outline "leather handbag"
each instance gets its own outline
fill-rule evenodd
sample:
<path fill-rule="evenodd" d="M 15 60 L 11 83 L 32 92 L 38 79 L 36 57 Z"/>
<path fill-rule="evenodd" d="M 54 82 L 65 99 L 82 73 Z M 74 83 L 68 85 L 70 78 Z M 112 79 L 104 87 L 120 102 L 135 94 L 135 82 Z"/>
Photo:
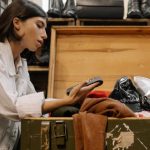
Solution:
<path fill-rule="evenodd" d="M 76 3 L 76 9 L 78 18 L 95 18 L 112 19 L 122 19 L 124 14 L 124 4 L 123 0 L 106 0 L 108 1 L 104 0 L 77 0 Z"/>

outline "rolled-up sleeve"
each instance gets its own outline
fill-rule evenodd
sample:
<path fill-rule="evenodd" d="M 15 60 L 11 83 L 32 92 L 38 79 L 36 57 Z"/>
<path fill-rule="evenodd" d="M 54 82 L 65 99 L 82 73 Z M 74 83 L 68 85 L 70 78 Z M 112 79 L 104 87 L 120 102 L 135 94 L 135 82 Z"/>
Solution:
<path fill-rule="evenodd" d="M 20 120 L 21 118 L 30 117 L 39 117 L 43 114 L 42 113 L 41 107 L 44 100 L 45 99 L 44 94 L 43 92 L 37 92 L 30 94 L 19 97 L 17 97 L 17 93 L 11 93 L 7 91 L 7 92 L 5 91 L 1 84 L 0 85 L 0 116 L 6 118 L 13 120 Z"/>
<path fill-rule="evenodd" d="M 20 97 L 18 97 L 16 105 L 16 108 L 20 118 L 29 117 L 40 117 L 42 114 L 42 110 L 41 110 L 42 108 L 41 107 L 43 102 L 45 98 L 44 97 L 44 93 L 42 92 L 36 92 L 38 93 L 34 93 Z"/>

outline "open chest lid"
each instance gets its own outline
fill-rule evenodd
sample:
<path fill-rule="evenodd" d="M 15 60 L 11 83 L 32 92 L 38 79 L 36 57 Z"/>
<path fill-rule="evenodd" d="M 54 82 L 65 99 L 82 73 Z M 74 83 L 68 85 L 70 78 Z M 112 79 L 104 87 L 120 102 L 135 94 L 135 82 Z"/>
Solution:
<path fill-rule="evenodd" d="M 48 97 L 62 98 L 66 96 L 66 89 L 71 86 L 86 80 L 92 77 L 96 76 L 100 76 L 104 81 L 103 85 L 97 88 L 97 90 L 107 90 L 112 91 L 115 84 L 116 80 L 123 76 L 134 77 L 132 76 L 138 75 L 148 77 L 150 77 L 150 27 L 113 27 L 107 26 L 109 27 L 90 27 L 86 26 L 82 27 L 62 27 L 53 27 L 51 33 L 50 63 L 49 68 L 48 94 Z"/>

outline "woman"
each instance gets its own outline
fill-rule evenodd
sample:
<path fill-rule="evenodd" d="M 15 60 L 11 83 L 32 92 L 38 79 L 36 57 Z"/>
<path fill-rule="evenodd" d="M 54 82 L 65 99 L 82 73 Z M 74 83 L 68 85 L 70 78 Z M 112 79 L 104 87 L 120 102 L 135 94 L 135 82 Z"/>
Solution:
<path fill-rule="evenodd" d="M 16 0 L 8 6 L 0 17 L 0 149 L 12 150 L 17 142 L 17 138 L 19 134 L 19 119 L 26 117 L 39 117 L 46 113 L 50 112 L 59 107 L 67 105 L 71 105 L 82 102 L 86 96 L 93 88 L 97 86 L 97 83 L 84 87 L 85 82 L 75 87 L 71 92 L 69 96 L 64 99 L 58 99 L 51 101 L 49 99 L 45 99 L 43 92 L 36 92 L 31 82 L 30 83 L 29 75 L 27 69 L 27 65 L 26 60 L 20 57 L 20 53 L 26 48 L 33 52 L 42 46 L 43 42 L 47 37 L 46 32 L 45 33 L 47 15 L 40 7 L 33 3 L 29 1 L 25 0 Z"/>

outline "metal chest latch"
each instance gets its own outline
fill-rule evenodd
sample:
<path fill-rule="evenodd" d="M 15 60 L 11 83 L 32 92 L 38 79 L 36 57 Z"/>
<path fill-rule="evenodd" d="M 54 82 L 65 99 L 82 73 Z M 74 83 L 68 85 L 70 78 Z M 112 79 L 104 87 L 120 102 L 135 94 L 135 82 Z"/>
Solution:
<path fill-rule="evenodd" d="M 68 140 L 67 133 L 67 127 L 65 122 L 61 120 L 62 121 L 56 121 L 54 127 L 53 125 L 54 133 L 54 137 L 56 140 L 56 142 L 57 146 L 65 146 L 66 144 L 67 138 Z"/>

